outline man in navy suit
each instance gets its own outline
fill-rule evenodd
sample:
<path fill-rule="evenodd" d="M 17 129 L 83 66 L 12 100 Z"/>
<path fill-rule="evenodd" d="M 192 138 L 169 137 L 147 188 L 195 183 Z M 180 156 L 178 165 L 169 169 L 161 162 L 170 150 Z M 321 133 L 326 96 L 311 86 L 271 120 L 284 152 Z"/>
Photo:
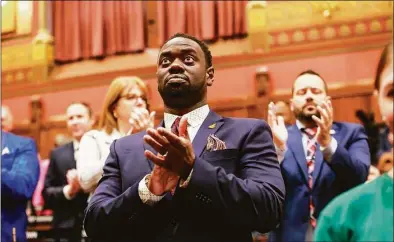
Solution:
<path fill-rule="evenodd" d="M 252 241 L 251 232 L 255 230 L 266 232 L 271 230 L 277 226 L 282 216 L 282 205 L 285 193 L 283 180 L 272 140 L 272 135 L 268 125 L 264 121 L 251 119 L 224 118 L 209 109 L 207 102 L 207 87 L 212 85 L 214 80 L 214 71 L 210 51 L 204 43 L 194 37 L 182 34 L 176 34 L 165 43 L 160 50 L 157 66 L 158 89 L 163 99 L 165 107 L 164 119 L 159 127 L 119 139 L 112 144 L 104 169 L 103 176 L 86 210 L 84 225 L 88 236 L 98 241 Z"/>
<path fill-rule="evenodd" d="M 370 162 L 370 155 L 367 140 L 367 136 L 363 127 L 357 124 L 341 122 L 333 122 L 333 109 L 331 101 L 327 94 L 327 85 L 320 75 L 310 69 L 300 74 L 294 82 L 292 92 L 291 107 L 296 117 L 296 125 L 286 128 L 282 117 L 276 116 L 274 106 L 271 102 L 269 106 L 268 122 L 271 126 L 281 168 L 286 187 L 286 196 L 284 208 L 284 214 L 280 227 L 270 234 L 270 241 L 312 241 L 313 233 L 319 213 L 334 197 L 351 188 L 366 181 Z"/>
<path fill-rule="evenodd" d="M 39 165 L 38 156 L 35 143 L 32 139 L 15 135 L 1 130 L 2 139 L 1 172 L 1 241 L 13 241 L 13 229 L 15 229 L 16 235 L 16 241 L 26 241 L 26 235 L 27 221 L 26 208 L 27 202 L 32 196 L 39 178 Z"/>
<path fill-rule="evenodd" d="M 92 109 L 87 103 L 81 102 L 76 102 L 69 105 L 66 112 L 68 130 L 72 134 L 73 141 L 56 148 L 50 152 L 50 161 L 42 193 L 45 201 L 45 207 L 53 210 L 53 238 L 57 241 L 80 241 L 82 229 L 83 213 L 87 203 L 88 194 L 83 192 L 80 186 L 76 168 L 76 160 L 78 157 L 79 143 L 84 133 L 90 130 L 94 122 Z"/>

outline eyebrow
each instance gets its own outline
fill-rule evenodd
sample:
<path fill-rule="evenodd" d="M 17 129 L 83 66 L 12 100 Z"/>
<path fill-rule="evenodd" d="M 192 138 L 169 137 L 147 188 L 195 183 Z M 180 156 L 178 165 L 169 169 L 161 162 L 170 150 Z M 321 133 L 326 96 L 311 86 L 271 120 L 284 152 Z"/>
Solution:
<path fill-rule="evenodd" d="M 197 54 L 197 52 L 192 48 L 186 48 L 179 51 L 182 53 L 192 53 Z M 161 52 L 159 57 L 163 56 L 167 56 L 171 54 L 171 51 L 167 50 L 165 51 L 163 51 Z"/>

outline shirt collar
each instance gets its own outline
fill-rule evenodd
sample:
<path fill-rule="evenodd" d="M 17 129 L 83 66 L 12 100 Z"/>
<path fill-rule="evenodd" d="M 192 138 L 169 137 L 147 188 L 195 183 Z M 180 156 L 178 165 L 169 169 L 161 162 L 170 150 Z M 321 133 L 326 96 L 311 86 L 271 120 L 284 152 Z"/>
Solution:
<path fill-rule="evenodd" d="M 188 126 L 195 127 L 201 125 L 208 115 L 210 111 L 209 107 L 207 104 L 205 105 L 193 110 L 190 112 L 182 116 L 186 116 L 188 119 Z M 168 113 L 164 113 L 164 123 L 166 128 L 170 128 L 174 122 L 177 117 L 181 117 L 176 115 Z"/>
<path fill-rule="evenodd" d="M 306 127 L 304 126 L 306 125 L 303 125 L 299 120 L 296 120 L 296 125 L 300 131 L 301 130 Z"/>
<path fill-rule="evenodd" d="M 73 139 L 73 147 L 74 151 L 75 151 L 79 150 L 79 144 L 80 144 L 77 140 Z"/>

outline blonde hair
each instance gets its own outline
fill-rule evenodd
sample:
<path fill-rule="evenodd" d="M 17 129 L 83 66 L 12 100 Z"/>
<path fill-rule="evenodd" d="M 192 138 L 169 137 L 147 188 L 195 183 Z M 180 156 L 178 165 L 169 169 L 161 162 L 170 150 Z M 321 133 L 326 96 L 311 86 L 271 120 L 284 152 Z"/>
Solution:
<path fill-rule="evenodd" d="M 149 91 L 148 86 L 144 81 L 139 78 L 135 76 L 125 76 L 123 77 L 118 77 L 113 80 L 110 85 L 107 92 L 103 102 L 102 111 L 100 115 L 99 124 L 98 128 L 101 130 L 104 129 L 107 134 L 111 134 L 114 129 L 118 129 L 117 124 L 116 118 L 113 113 L 115 106 L 120 98 L 122 93 L 124 89 L 130 86 L 138 86 L 145 95 L 147 99 L 145 100 L 147 108 L 149 108 L 148 101 L 147 102 Z"/>

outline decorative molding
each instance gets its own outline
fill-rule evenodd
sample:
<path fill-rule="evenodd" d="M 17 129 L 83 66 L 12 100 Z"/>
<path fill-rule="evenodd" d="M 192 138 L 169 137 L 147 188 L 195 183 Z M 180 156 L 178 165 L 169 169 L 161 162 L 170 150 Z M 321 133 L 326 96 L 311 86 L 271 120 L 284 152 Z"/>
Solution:
<path fill-rule="evenodd" d="M 393 14 L 392 1 L 297 1 L 295 2 L 280 2 L 273 4 L 267 3 L 269 33 L 268 38 L 271 46 L 269 52 L 257 52 L 250 50 L 248 39 L 229 41 L 220 41 L 210 45 L 213 54 L 216 69 L 262 64 L 308 57 L 329 55 L 347 52 L 381 48 L 392 38 L 392 24 Z M 51 67 L 53 52 L 53 47 L 46 35 L 43 41 L 39 41 L 40 44 L 33 45 L 32 42 L 15 46 L 7 46 L 2 44 L 2 57 L 3 99 L 21 96 L 103 85 L 109 84 L 114 77 L 121 75 L 137 75 L 145 79 L 154 78 L 156 69 L 155 62 L 157 49 L 149 49 L 143 54 L 108 57 L 102 61 L 89 60 L 68 65 Z M 34 6 L 35 23 L 38 27 L 38 13 L 39 5 L 35 1 Z M 331 11 L 328 17 L 323 12 L 327 10 Z M 116 63 L 127 63 L 131 65 L 120 65 Z M 41 31 L 37 36 L 43 36 Z M 82 67 L 75 68 L 78 64 Z"/>
<path fill-rule="evenodd" d="M 268 53 L 242 53 L 223 56 L 214 56 L 215 69 L 219 70 L 224 68 L 228 68 L 270 63 L 311 57 L 324 56 L 350 52 L 382 48 L 392 37 L 392 33 L 379 33 L 373 35 L 363 36 L 359 36 L 347 39 L 337 39 L 327 40 L 323 42 L 304 43 L 296 45 L 287 45 L 274 48 Z M 97 86 L 107 85 L 116 77 L 122 75 L 135 75 L 145 79 L 155 78 L 156 66 L 153 60 L 150 66 L 139 67 L 132 67 L 114 71 L 107 67 L 101 61 L 97 61 L 89 68 L 97 68 L 101 70 L 107 70 L 107 72 L 86 74 L 86 69 L 78 71 L 74 69 L 69 71 L 75 75 L 62 78 L 57 78 L 53 76 L 46 81 L 39 81 L 33 78 L 32 82 L 15 82 L 9 85 L 4 83 L 2 90 L 2 98 L 6 99 L 21 96 L 69 90 Z M 121 56 L 112 58 L 113 62 L 110 66 L 119 61 L 131 63 L 134 57 L 131 54 L 129 57 Z M 248 45 L 247 41 L 238 44 L 234 44 L 231 49 L 237 48 L 242 49 L 244 45 Z M 3 80 L 9 78 L 9 73 L 2 72 L 2 76 Z M 224 45 L 228 45 L 227 41 Z M 62 67 L 67 69 L 67 66 Z"/>
<path fill-rule="evenodd" d="M 334 25 L 352 22 L 356 22 L 364 20 L 366 15 L 369 18 L 374 19 L 384 17 L 393 17 L 393 1 L 282 1 L 274 4 L 267 3 L 267 17 L 269 32 L 280 32 L 289 30 L 309 28 L 312 25 L 320 26 L 329 25 Z"/>
<path fill-rule="evenodd" d="M 305 28 L 298 28 L 279 31 L 271 31 L 270 35 L 272 39 L 271 44 L 271 49 L 273 50 L 278 47 L 288 45 L 303 44 L 336 39 L 347 39 L 360 36 L 367 36 L 382 33 L 392 33 L 392 25 L 388 24 L 392 22 L 392 16 L 384 16 L 377 18 L 360 20 L 355 22 L 341 23 L 327 23 L 327 25 L 316 25 Z"/>

